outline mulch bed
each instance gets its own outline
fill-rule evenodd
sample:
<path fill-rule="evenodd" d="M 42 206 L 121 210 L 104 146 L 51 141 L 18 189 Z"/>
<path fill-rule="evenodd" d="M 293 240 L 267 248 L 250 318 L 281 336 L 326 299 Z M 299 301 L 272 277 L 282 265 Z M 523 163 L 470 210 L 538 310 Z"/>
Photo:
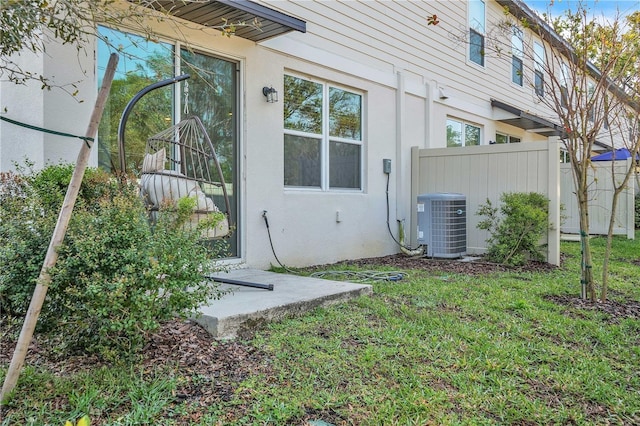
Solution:
<path fill-rule="evenodd" d="M 558 296 L 548 296 L 547 299 L 565 307 L 568 315 L 574 315 L 582 310 L 598 311 L 606 314 L 609 323 L 618 323 L 622 320 L 627 318 L 634 319 L 640 319 L 640 303 L 636 301 L 627 301 L 621 302 L 609 299 L 603 302 L 598 300 L 594 302 L 575 296 L 562 295 Z"/>
<path fill-rule="evenodd" d="M 469 275 L 482 275 L 497 272 L 513 271 L 518 272 L 528 271 L 537 272 L 553 270 L 557 266 L 542 262 L 531 262 L 521 267 L 512 267 L 484 261 L 482 258 L 472 261 L 461 261 L 457 259 L 436 259 L 419 256 L 411 257 L 400 254 L 395 254 L 387 256 L 344 261 L 337 264 L 342 265 L 352 265 L 365 268 L 376 266 L 386 266 L 401 270 L 410 270 L 408 269 L 436 272 L 455 273 Z"/>

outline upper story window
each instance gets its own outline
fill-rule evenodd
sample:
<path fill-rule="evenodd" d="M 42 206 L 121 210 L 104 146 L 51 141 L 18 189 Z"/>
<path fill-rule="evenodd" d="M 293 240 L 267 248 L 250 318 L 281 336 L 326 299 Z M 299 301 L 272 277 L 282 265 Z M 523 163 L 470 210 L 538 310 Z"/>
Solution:
<path fill-rule="evenodd" d="M 596 101 L 594 98 L 595 90 L 595 86 L 592 82 L 588 83 L 587 94 L 587 100 L 586 100 L 588 107 L 588 119 L 590 122 L 594 122 L 595 118 L 595 107 L 594 105 Z"/>
<path fill-rule="evenodd" d="M 540 97 L 544 97 L 544 80 L 545 58 L 545 53 L 544 46 L 538 42 L 534 42 L 534 48 L 533 46 L 534 56 L 534 87 L 536 95 Z"/>
<path fill-rule="evenodd" d="M 566 63 L 561 63 L 561 79 L 560 84 L 561 106 L 568 109 L 569 101 L 568 97 L 569 95 L 568 88 L 571 80 L 570 75 L 569 68 Z"/>
<path fill-rule="evenodd" d="M 452 118 L 448 118 L 446 127 L 447 135 L 447 147 L 451 147 L 472 146 L 481 144 L 481 128 L 476 125 Z"/>
<path fill-rule="evenodd" d="M 484 0 L 469 0 L 469 59 L 473 62 L 482 66 L 484 66 L 485 47 L 485 4 Z"/>
<path fill-rule="evenodd" d="M 362 189 L 362 94 L 336 87 L 327 83 L 290 75 L 284 75 L 284 183 L 285 187 L 314 188 L 322 190 L 343 189 Z"/>
<path fill-rule="evenodd" d="M 521 29 L 514 27 L 512 35 L 512 82 L 520 86 L 524 85 L 523 84 L 523 34 Z"/>

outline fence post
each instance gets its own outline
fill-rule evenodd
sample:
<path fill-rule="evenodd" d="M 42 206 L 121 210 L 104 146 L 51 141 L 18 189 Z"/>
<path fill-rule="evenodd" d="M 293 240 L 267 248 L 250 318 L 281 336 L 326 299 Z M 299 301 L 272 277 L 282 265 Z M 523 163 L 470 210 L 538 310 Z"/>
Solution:
<path fill-rule="evenodd" d="M 560 266 L 560 235 L 561 231 L 560 214 L 561 205 L 560 198 L 560 162 L 559 158 L 560 152 L 560 141 L 559 137 L 555 136 L 548 139 L 548 162 L 549 171 L 548 182 L 549 216 L 548 245 L 547 262 L 554 265 Z"/>

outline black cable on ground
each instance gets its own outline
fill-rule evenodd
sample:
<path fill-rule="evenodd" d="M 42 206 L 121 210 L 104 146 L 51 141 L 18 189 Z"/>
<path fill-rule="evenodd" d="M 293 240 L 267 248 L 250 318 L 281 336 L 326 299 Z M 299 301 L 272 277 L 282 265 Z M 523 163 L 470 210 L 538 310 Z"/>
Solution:
<path fill-rule="evenodd" d="M 273 245 L 269 224 L 267 216 L 267 212 L 268 211 L 264 210 L 262 216 L 265 222 L 266 228 L 267 228 L 268 236 L 272 252 L 279 266 L 286 270 L 288 272 L 293 274 L 297 274 L 297 272 L 291 270 L 282 263 L 277 256 Z"/>
<path fill-rule="evenodd" d="M 321 271 L 311 274 L 312 277 L 329 279 L 332 277 L 347 279 L 351 281 L 398 281 L 403 279 L 406 275 L 405 273 L 397 271 L 370 271 L 334 270 L 329 270 L 327 271 Z"/>
<path fill-rule="evenodd" d="M 339 277 L 353 281 L 398 281 L 404 278 L 406 274 L 402 272 L 394 271 L 337 271 L 320 271 L 309 275 L 312 277 L 330 279 L 330 276 Z M 298 272 L 292 270 L 285 266 L 279 259 L 276 254 L 273 244 L 266 210 L 264 210 L 262 216 L 264 219 L 272 252 L 278 264 L 286 271 L 292 274 L 298 275 Z"/>

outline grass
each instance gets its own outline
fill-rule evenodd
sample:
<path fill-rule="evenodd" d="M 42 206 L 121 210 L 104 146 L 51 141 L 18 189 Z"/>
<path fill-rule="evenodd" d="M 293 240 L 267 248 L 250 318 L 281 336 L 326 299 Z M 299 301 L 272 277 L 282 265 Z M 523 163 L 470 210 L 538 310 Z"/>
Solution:
<path fill-rule="evenodd" d="M 177 403 L 172 392 L 183 378 L 170 372 L 143 375 L 136 367 L 108 368 L 66 376 L 28 367 L 21 377 L 18 397 L 11 400 L 9 414 L 0 425 L 58 425 L 86 414 L 109 425 L 170 424 L 305 424 L 309 419 L 334 424 L 383 425 L 604 424 L 640 424 L 640 318 L 628 318 L 614 321 L 602 311 L 574 308 L 552 302 L 548 295 L 579 295 L 579 243 L 566 243 L 561 248 L 568 257 L 564 267 L 550 273 L 508 272 L 482 276 L 429 273 L 412 270 L 403 281 L 374 283 L 374 295 L 269 325 L 245 344 L 257 346 L 266 355 L 259 372 L 239 384 L 232 399 L 206 408 Z M 615 239 L 610 278 L 611 298 L 620 301 L 640 301 L 640 274 L 638 241 Z M 605 240 L 592 239 L 595 258 L 600 260 Z M 211 381 L 203 380 L 203 386 L 211 386 Z M 7 366 L 0 370 L 2 379 Z"/>

